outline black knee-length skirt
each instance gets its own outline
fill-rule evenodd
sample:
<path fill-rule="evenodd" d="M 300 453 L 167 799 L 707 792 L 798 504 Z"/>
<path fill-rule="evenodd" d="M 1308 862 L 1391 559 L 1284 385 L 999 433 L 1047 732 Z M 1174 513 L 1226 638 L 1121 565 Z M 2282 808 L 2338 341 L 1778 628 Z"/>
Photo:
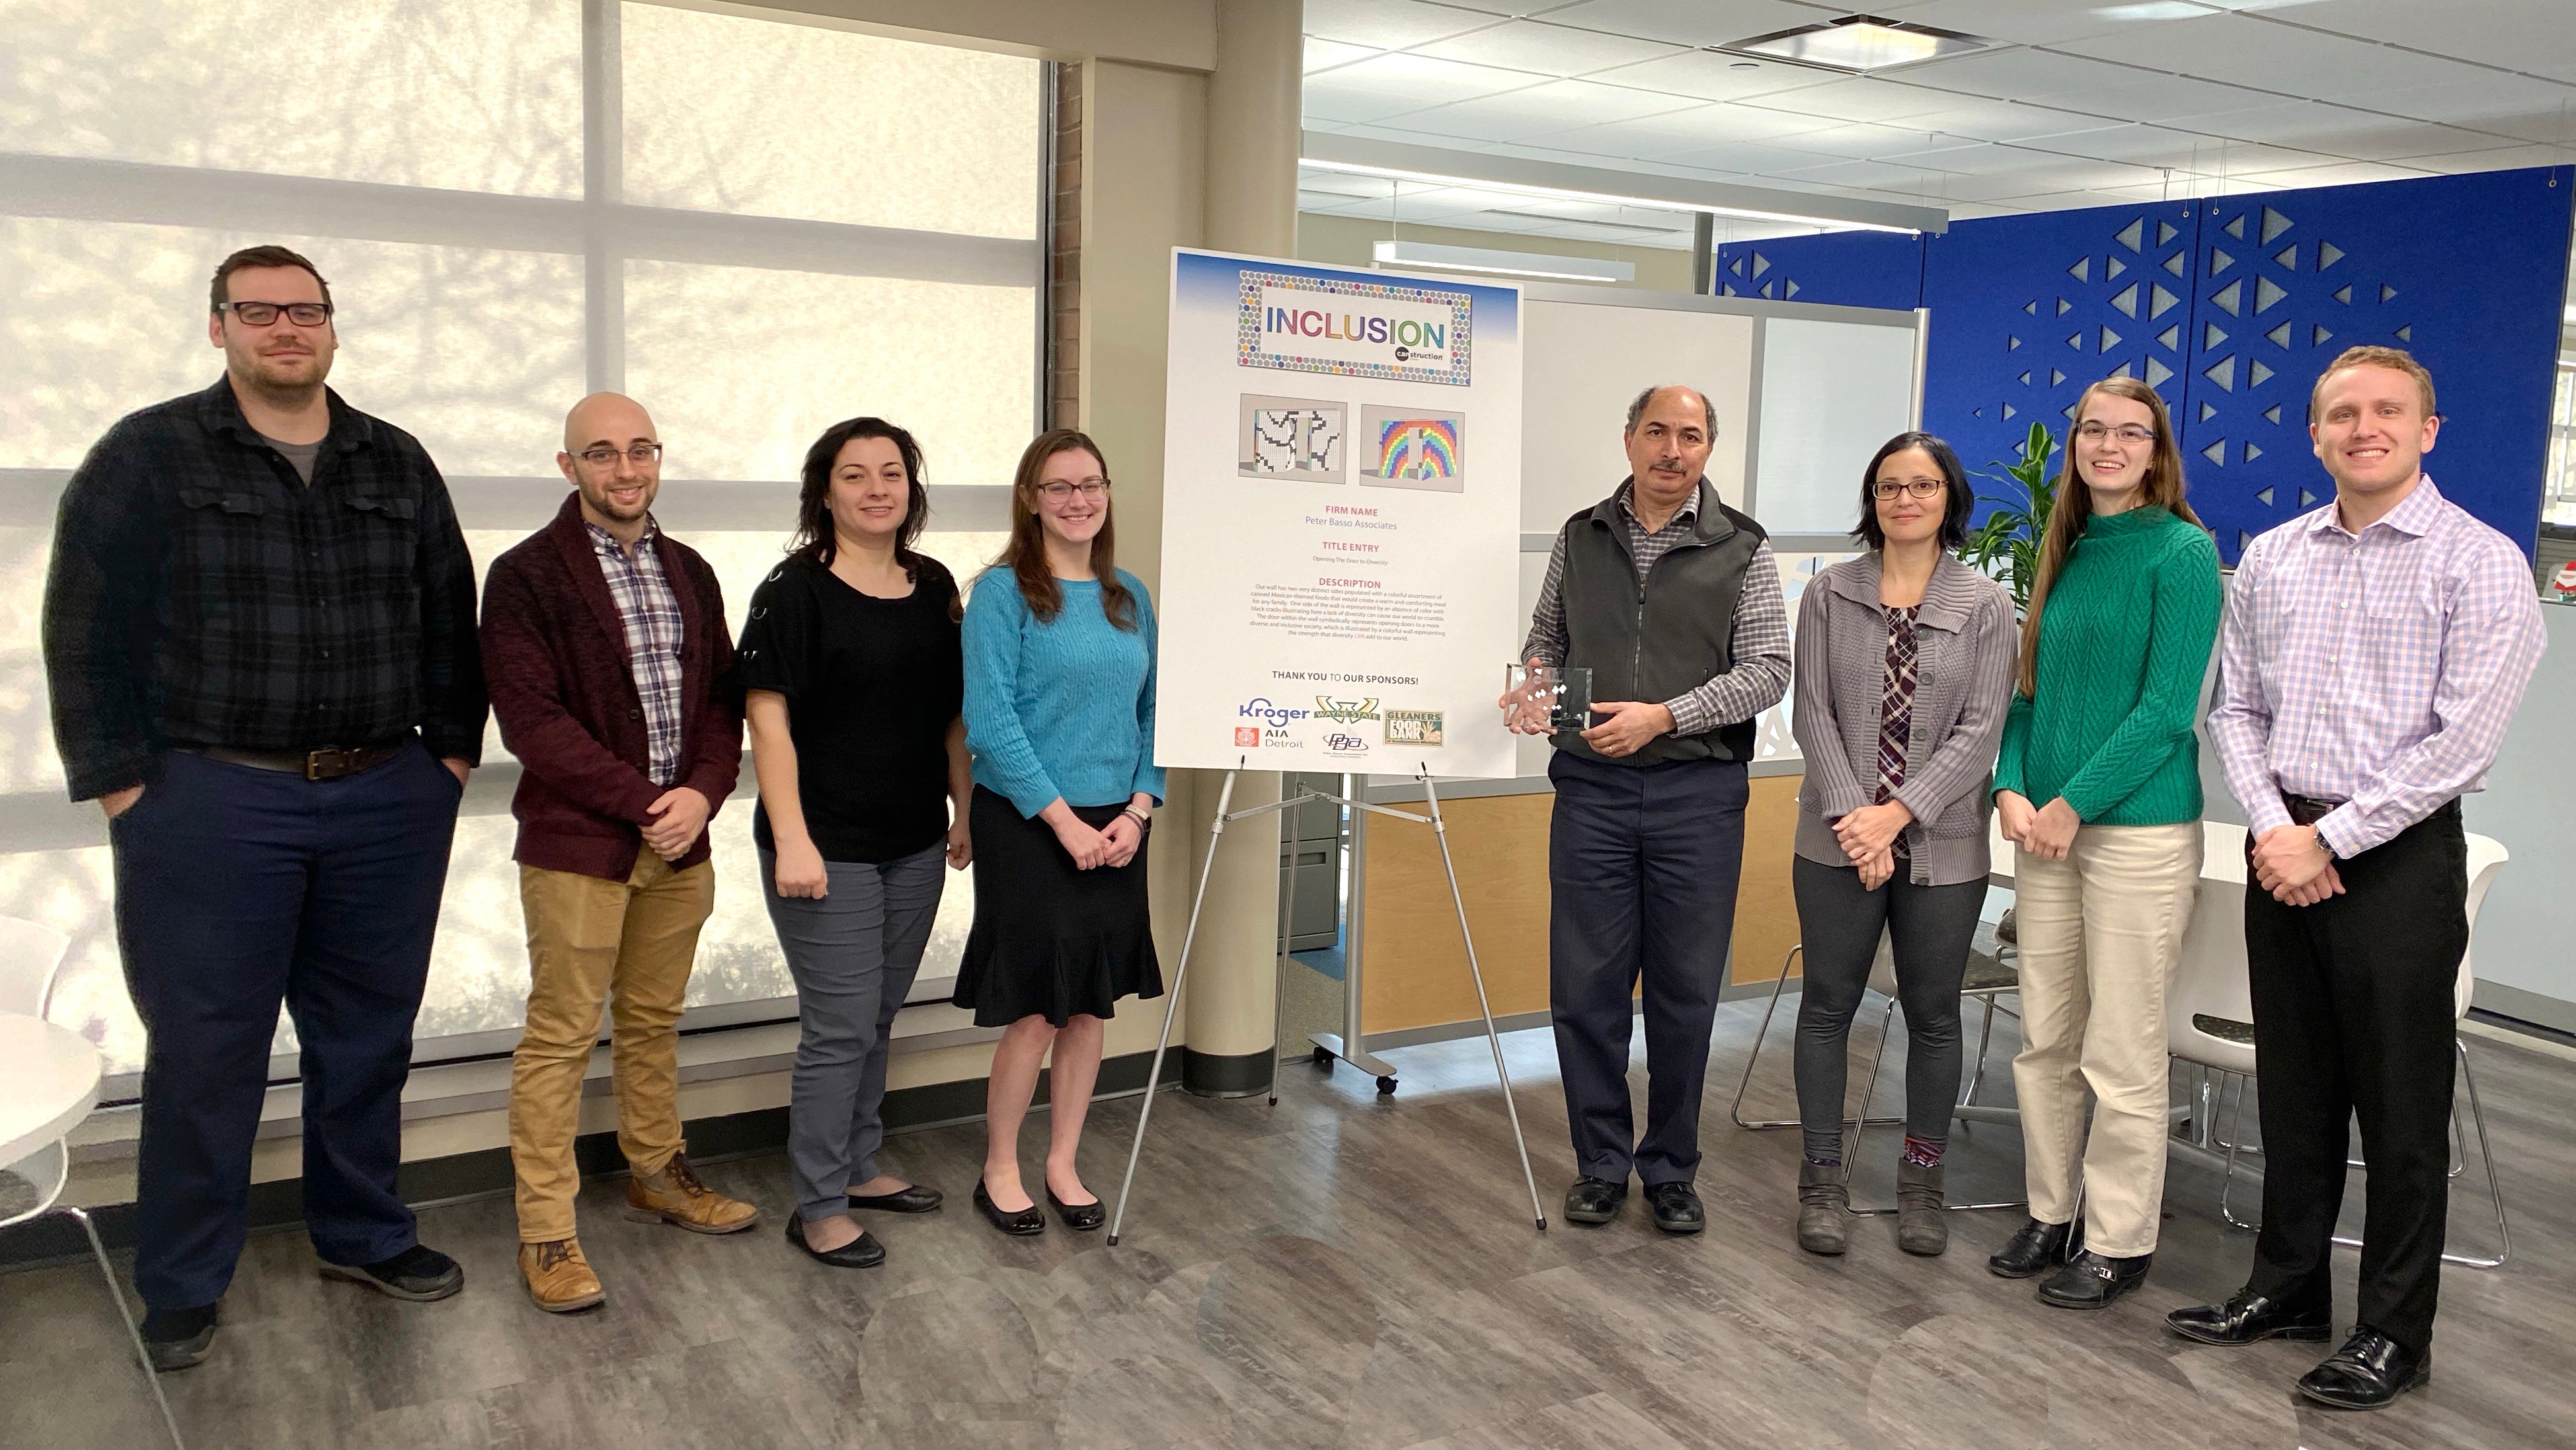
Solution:
<path fill-rule="evenodd" d="M 969 818 L 973 850 L 974 918 L 951 1002 L 972 1011 L 977 1026 L 1000 1027 L 1034 1014 L 1062 1027 L 1073 1014 L 1111 1018 L 1118 998 L 1158 998 L 1164 989 L 1150 928 L 1144 847 L 1124 866 L 1078 870 L 1045 821 L 1021 816 L 1007 798 L 980 785 L 973 792 Z M 1116 820 L 1124 802 L 1073 809 L 1078 817 L 1097 830 Z"/>

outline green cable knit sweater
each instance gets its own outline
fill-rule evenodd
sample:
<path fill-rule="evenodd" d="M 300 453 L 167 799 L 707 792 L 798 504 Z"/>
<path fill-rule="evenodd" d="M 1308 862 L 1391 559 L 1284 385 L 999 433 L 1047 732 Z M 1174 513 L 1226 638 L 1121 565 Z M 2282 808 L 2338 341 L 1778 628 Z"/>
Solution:
<path fill-rule="evenodd" d="M 2062 795 L 2085 824 L 2156 825 L 2196 821 L 2204 808 L 2194 730 L 2205 673 L 2219 626 L 2223 594 L 2214 545 L 2207 532 L 2159 507 L 2143 506 L 2117 515 L 2092 517 L 2053 584 L 2039 625 L 2035 699 L 2013 695 L 1993 784 L 1997 791 L 2016 791 L 2039 807 Z"/>

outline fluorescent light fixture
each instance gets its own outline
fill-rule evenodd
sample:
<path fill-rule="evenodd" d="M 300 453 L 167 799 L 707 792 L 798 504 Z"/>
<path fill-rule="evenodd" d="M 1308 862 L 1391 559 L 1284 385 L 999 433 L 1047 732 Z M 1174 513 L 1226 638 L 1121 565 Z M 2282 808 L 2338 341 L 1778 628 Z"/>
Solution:
<path fill-rule="evenodd" d="M 1915 236 L 1920 228 L 1844 219 L 1832 216 L 1535 185 L 1395 167 L 1324 160 L 1309 156 L 1301 159 L 1300 165 L 1321 170 L 1605 204 L 1672 211 L 1701 212 L 1719 216 L 1817 226 L 1837 230 L 1870 230 Z"/>
<path fill-rule="evenodd" d="M 1475 272 L 1581 282 L 1633 282 L 1636 271 L 1631 263 L 1588 258 L 1380 239 L 1373 244 L 1373 260 L 1380 264 L 1418 266 L 1442 270 Z"/>
<path fill-rule="evenodd" d="M 1824 23 L 1764 35 L 1716 47 L 1719 51 L 1747 54 L 1804 65 L 1860 73 L 1925 62 L 1987 48 L 1991 42 L 1973 36 L 1907 22 L 1853 14 Z"/>

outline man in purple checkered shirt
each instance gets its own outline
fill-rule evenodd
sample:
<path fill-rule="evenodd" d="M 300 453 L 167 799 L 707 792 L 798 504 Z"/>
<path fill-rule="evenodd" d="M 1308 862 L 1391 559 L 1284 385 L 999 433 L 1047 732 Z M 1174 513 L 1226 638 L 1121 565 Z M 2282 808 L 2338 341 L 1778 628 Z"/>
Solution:
<path fill-rule="evenodd" d="M 2454 1070 L 2454 981 L 2468 943 L 2466 850 L 2459 795 L 2480 788 L 2543 648 L 2543 628 L 2527 562 L 2511 541 L 2444 499 L 2420 467 L 2440 428 L 2430 374 L 2397 348 L 2355 347 L 2340 355 L 2315 385 L 2310 408 L 2313 449 L 2337 484 L 2336 500 L 2255 540 L 2237 567 L 2221 641 L 2221 682 L 2208 730 L 2250 824 L 2245 923 L 2266 1158 L 2262 1230 L 2249 1283 L 2227 1303 L 2176 1310 L 2167 1321 L 2179 1334 L 2208 1343 L 2241 1344 L 2277 1337 L 2323 1341 L 2331 1334 L 2331 1241 L 2344 1194 L 2349 1119 L 2357 1115 L 2370 1174 L 2355 1333 L 2298 1384 L 2304 1397 L 2333 1407 L 2379 1408 L 2424 1379 L 2428 1366 L 2447 1211 L 2447 1138 Z"/>

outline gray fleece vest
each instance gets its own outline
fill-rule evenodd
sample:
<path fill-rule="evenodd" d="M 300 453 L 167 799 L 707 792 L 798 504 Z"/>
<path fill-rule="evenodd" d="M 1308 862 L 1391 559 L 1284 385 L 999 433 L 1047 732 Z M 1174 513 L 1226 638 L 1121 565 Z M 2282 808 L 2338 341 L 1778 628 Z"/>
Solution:
<path fill-rule="evenodd" d="M 1723 505 L 1703 479 L 1691 536 L 1655 562 L 1640 583 L 1618 492 L 1563 525 L 1564 563 L 1561 593 L 1568 643 L 1565 665 L 1591 669 L 1593 700 L 1664 702 L 1731 669 L 1731 638 L 1743 580 L 1765 531 L 1751 518 Z M 1570 730 L 1553 736 L 1555 747 L 1616 764 L 1637 766 L 1692 759 L 1750 760 L 1754 752 L 1754 725 L 1744 720 L 1699 734 L 1661 736 L 1634 754 L 1613 761 L 1595 751 Z"/>

